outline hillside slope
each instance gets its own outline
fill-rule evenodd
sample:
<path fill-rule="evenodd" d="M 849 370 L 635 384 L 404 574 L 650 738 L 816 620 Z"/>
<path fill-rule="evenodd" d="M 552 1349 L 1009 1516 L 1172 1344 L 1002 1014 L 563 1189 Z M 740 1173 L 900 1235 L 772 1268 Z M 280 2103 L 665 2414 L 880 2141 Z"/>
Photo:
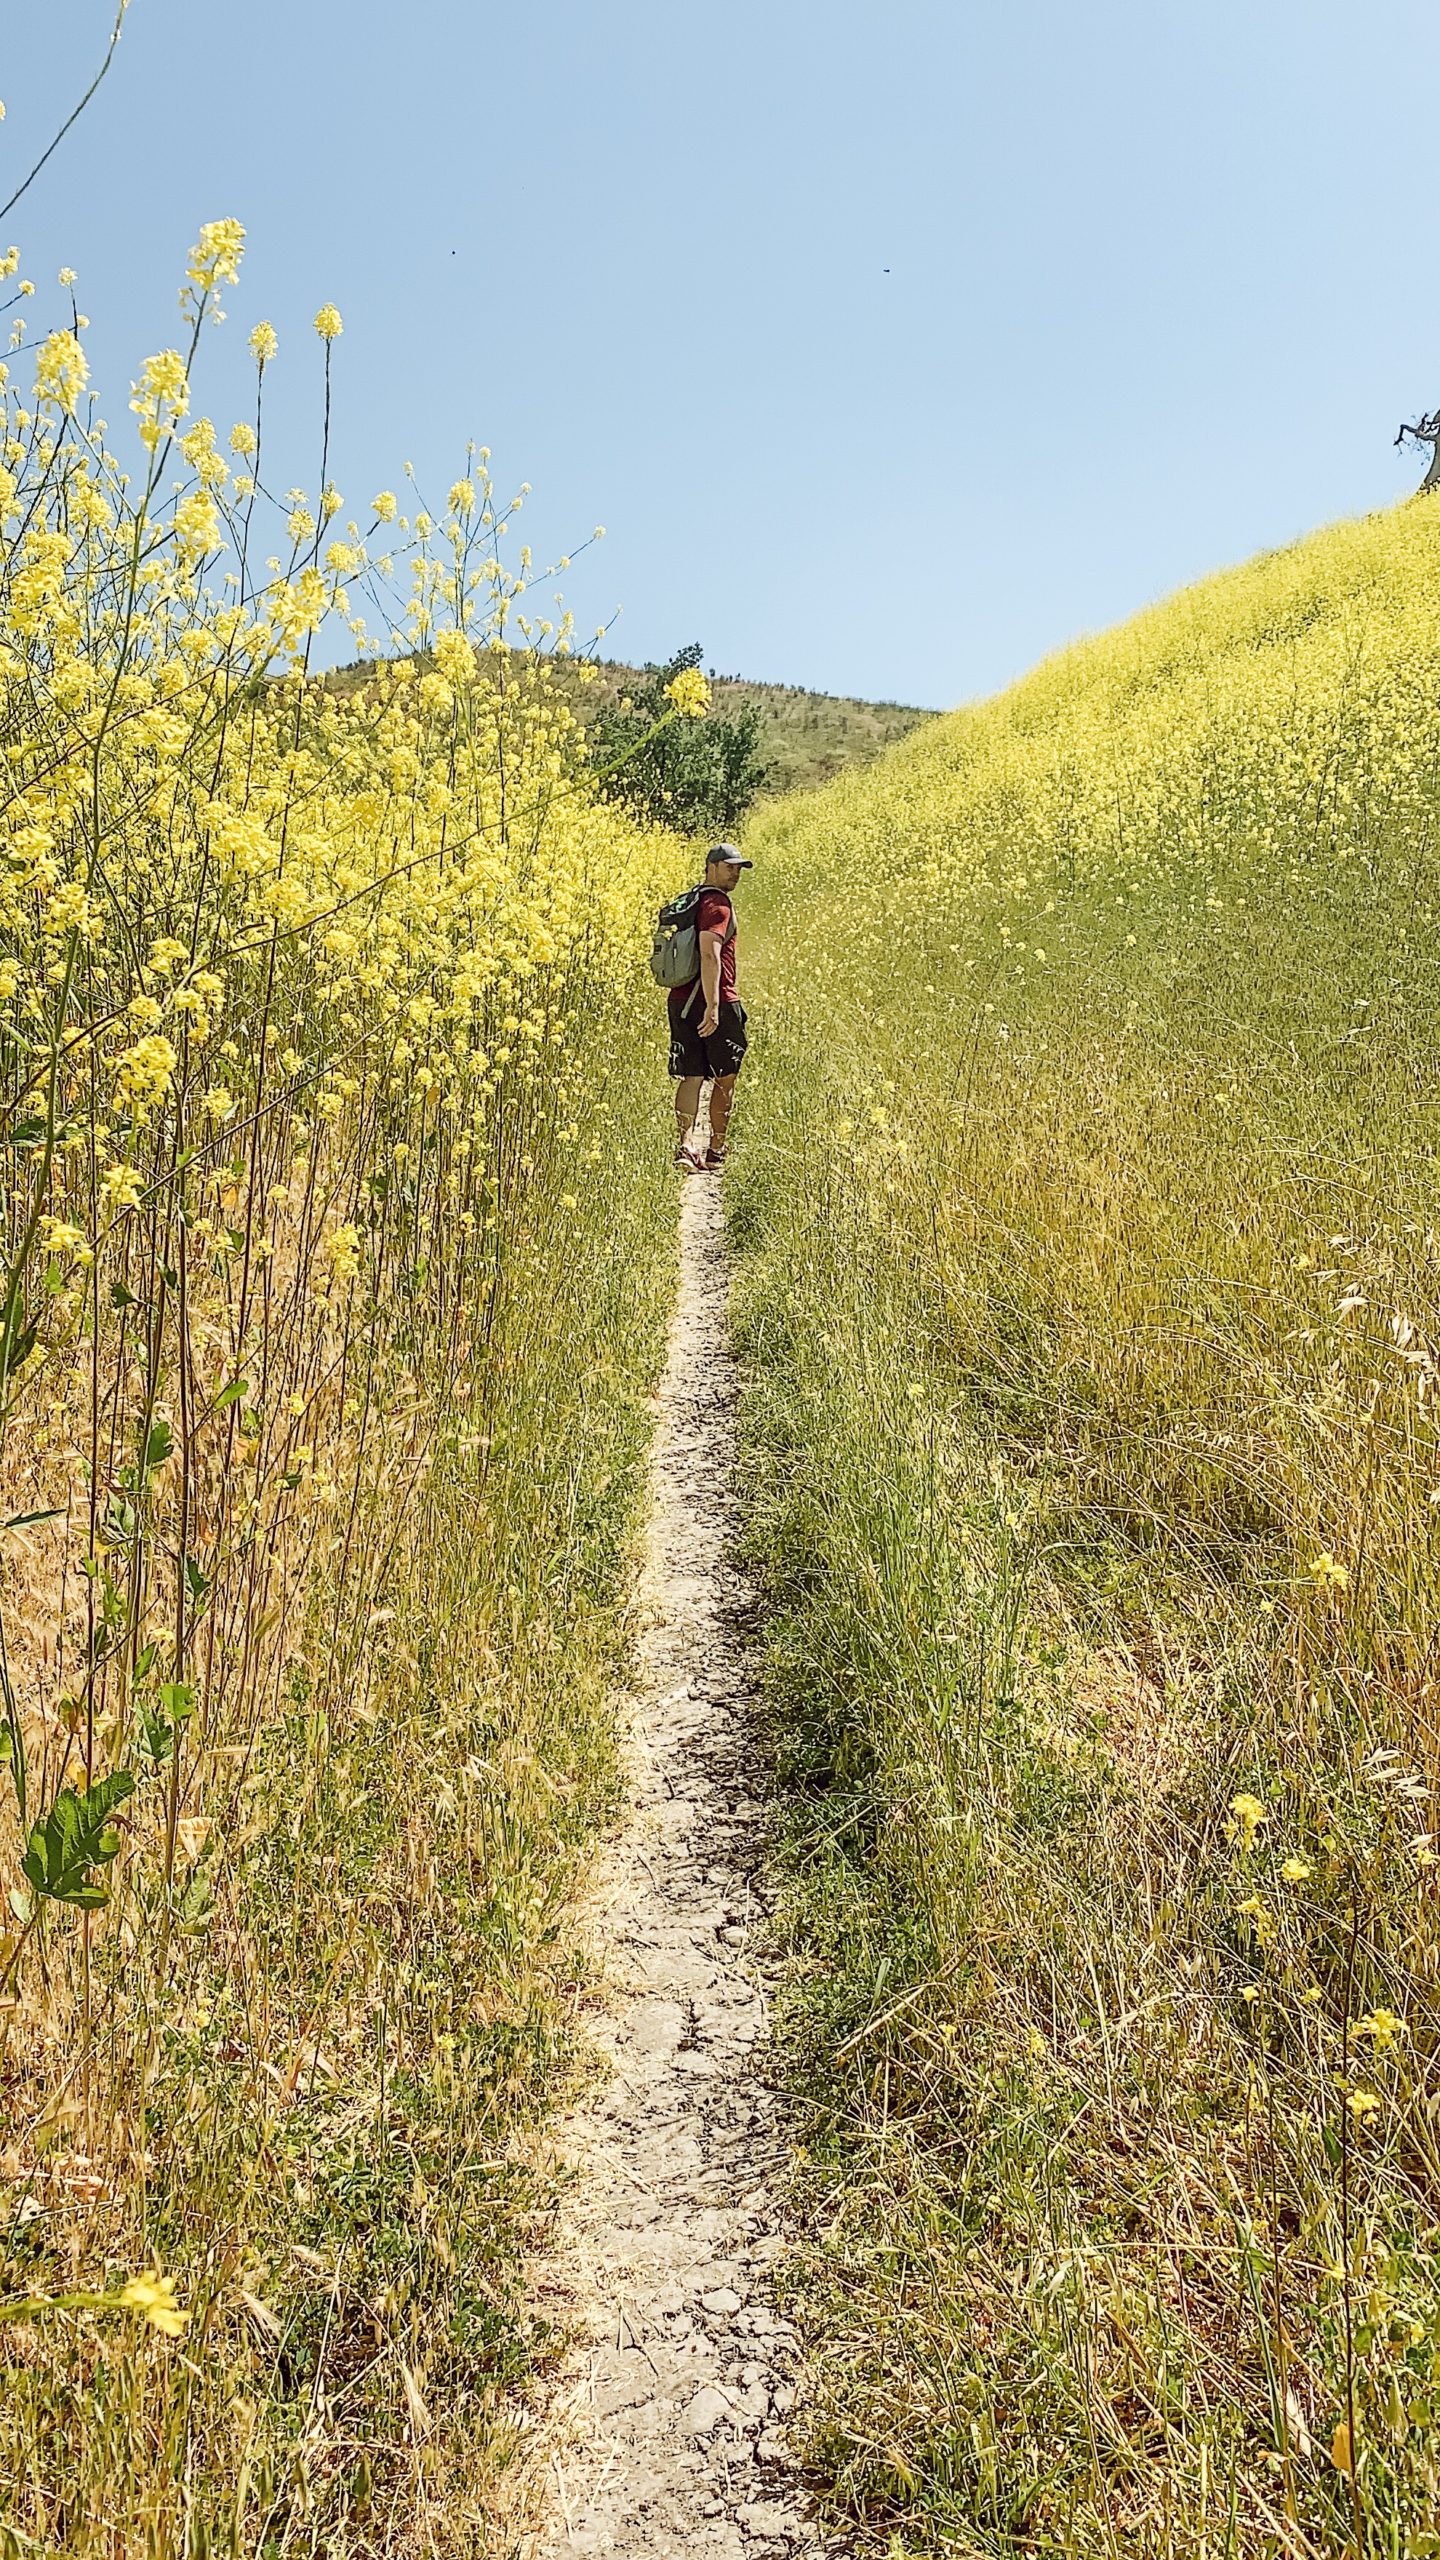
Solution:
<path fill-rule="evenodd" d="M 762 713 L 761 749 L 770 771 L 769 793 L 814 788 L 853 768 L 863 768 L 916 729 L 932 722 L 938 714 L 915 706 L 836 696 L 800 687 L 719 674 L 711 668 L 709 675 L 714 712 L 730 718 L 753 703 Z M 619 701 L 639 672 L 622 663 L 598 662 L 594 683 L 575 690 L 574 707 L 584 720 L 607 701 Z"/>
<path fill-rule="evenodd" d="M 1440 2171 L 1436 1901 L 1440 1267 L 1435 1225 L 1440 797 L 1440 513 L 1414 502 L 1221 576 L 1046 664 L 998 700 L 933 722 L 870 769 L 764 813 L 748 834 L 766 910 L 744 1162 L 734 1199 L 756 1491 L 751 1525 L 772 1605 L 771 1687 L 794 1789 L 794 2049 L 816 2125 L 812 2452 L 842 2506 L 890 2549 L 1174 2554 L 1428 2550 L 1437 2509 Z"/>
<path fill-rule="evenodd" d="M 750 704 L 758 705 L 763 716 L 762 750 L 771 774 L 766 797 L 822 785 L 850 769 L 864 767 L 916 729 L 939 718 L 935 711 L 915 706 L 836 696 L 804 688 L 721 674 L 709 669 L 713 712 L 731 717 Z M 546 659 L 551 684 L 570 712 L 585 726 L 601 711 L 622 701 L 640 680 L 642 671 L 626 662 L 552 656 Z M 325 687 L 342 695 L 370 682 L 374 671 L 370 661 L 357 661 L 329 672 Z"/>

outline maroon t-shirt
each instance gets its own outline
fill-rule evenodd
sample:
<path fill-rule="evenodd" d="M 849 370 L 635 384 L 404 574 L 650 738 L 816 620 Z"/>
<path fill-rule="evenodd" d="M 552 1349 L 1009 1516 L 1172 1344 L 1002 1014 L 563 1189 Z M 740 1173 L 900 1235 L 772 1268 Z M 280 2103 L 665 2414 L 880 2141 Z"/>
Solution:
<path fill-rule="evenodd" d="M 725 934 L 720 956 L 719 1001 L 721 1005 L 735 1001 L 737 932 L 731 899 L 725 890 L 707 887 L 702 890 L 697 916 L 697 933 L 717 932 Z M 688 985 L 670 990 L 669 1002 L 672 1012 L 683 1013 L 698 981 L 692 980 Z"/>

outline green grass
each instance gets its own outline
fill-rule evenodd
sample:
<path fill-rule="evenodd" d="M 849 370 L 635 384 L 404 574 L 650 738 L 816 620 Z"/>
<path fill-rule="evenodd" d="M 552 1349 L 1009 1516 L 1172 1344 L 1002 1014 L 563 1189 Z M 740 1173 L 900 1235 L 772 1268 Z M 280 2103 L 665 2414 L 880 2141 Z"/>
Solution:
<path fill-rule="evenodd" d="M 792 1962 L 786 2029 L 809 2133 L 802 2181 L 814 2239 L 801 2287 L 814 2368 L 808 2448 L 834 2508 L 886 2553 L 1422 2555 L 1440 2547 L 1440 1954 L 1435 1903 L 1437 1447 L 1429 1382 L 1440 1332 L 1436 1238 L 1440 703 L 1435 518 L 1422 507 L 1319 537 L 1052 662 L 998 703 L 933 724 L 872 770 L 756 822 L 752 1069 L 732 1195 L 755 1551 L 768 1597 L 771 1701 L 789 1804 Z"/>

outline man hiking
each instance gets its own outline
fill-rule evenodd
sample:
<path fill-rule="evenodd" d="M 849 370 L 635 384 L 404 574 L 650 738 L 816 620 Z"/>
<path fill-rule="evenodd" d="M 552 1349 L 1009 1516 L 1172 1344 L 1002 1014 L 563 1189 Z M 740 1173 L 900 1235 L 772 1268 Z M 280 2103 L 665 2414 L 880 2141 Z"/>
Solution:
<path fill-rule="evenodd" d="M 732 900 L 742 871 L 754 866 L 731 845 L 722 843 L 709 850 L 696 915 L 700 975 L 669 992 L 670 1075 L 676 1079 L 677 1167 L 687 1173 L 718 1171 L 725 1161 L 727 1131 L 736 1080 L 746 1048 L 746 1016 L 736 997 L 736 923 Z M 703 1154 L 693 1140 L 704 1084 L 710 1083 L 709 1147 Z"/>

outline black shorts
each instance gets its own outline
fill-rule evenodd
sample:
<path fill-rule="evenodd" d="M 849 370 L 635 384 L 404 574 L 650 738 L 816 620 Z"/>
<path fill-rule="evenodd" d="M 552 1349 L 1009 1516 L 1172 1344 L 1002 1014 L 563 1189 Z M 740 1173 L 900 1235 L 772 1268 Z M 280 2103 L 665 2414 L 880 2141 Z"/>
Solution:
<path fill-rule="evenodd" d="M 745 1009 L 736 1002 L 724 1002 L 719 1006 L 717 1030 L 703 1040 L 698 1029 L 703 1015 L 703 998 L 697 994 L 687 1017 L 674 1007 L 669 1014 L 670 1051 L 669 1072 L 672 1077 L 711 1079 L 738 1074 L 745 1053 L 747 1042 Z"/>

